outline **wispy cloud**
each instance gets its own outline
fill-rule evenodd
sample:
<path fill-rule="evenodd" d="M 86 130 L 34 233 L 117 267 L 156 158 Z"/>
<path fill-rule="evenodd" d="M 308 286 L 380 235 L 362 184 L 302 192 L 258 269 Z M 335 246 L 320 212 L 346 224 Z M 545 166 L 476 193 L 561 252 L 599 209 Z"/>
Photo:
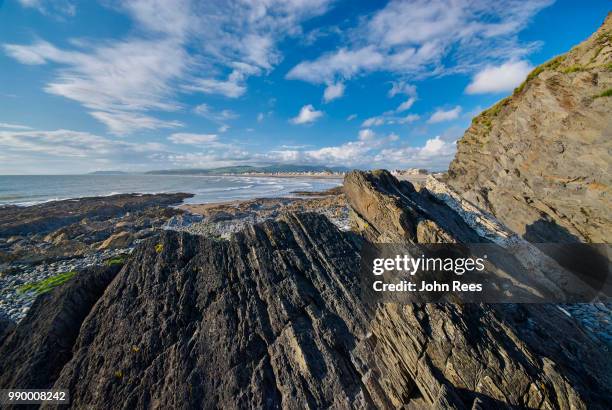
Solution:
<path fill-rule="evenodd" d="M 63 129 L 56 130 L 0 131 L 0 146 L 4 152 L 31 153 L 40 153 L 46 156 L 66 158 L 79 157 L 92 159 L 117 154 L 133 153 L 149 151 L 151 152 L 163 150 L 164 145 L 156 143 L 135 143 L 113 140 L 90 133 Z"/>
<path fill-rule="evenodd" d="M 34 9 L 43 14 L 48 15 L 52 15 L 61 17 L 64 16 L 74 16 L 76 13 L 76 7 L 74 3 L 68 0 L 18 0 L 21 5 L 26 8 Z"/>
<path fill-rule="evenodd" d="M 96 118 L 104 122 L 113 133 L 131 133 L 140 129 L 165 128 L 177 122 L 150 119 L 156 116 L 155 111 L 176 111 L 183 107 L 176 101 L 177 93 L 199 92 L 237 98 L 245 94 L 248 76 L 259 75 L 272 69 L 283 58 L 276 46 L 280 39 L 301 33 L 300 23 L 306 19 L 326 12 L 332 0 L 290 1 L 275 0 L 251 2 L 243 2 L 179 0 L 171 2 L 152 0 L 135 0 L 127 2 L 109 2 L 104 4 L 130 16 L 135 23 L 135 29 L 125 38 L 118 40 L 97 40 L 95 44 L 81 40 L 73 41 L 70 47 L 62 48 L 43 40 L 28 45 L 18 44 L 4 44 L 3 49 L 7 54 L 23 64 L 38 65 L 53 63 L 60 67 L 46 86 L 45 91 L 79 102 Z M 49 1 L 21 0 L 24 6 L 45 10 L 54 2 Z"/>
<path fill-rule="evenodd" d="M 138 112 L 112 110 L 110 111 L 91 111 L 90 115 L 106 125 L 111 133 L 117 135 L 125 135 L 137 130 L 147 129 L 152 130 L 163 128 L 175 128 L 184 126 L 180 121 L 164 121 L 148 115 L 142 114 Z"/>
<path fill-rule="evenodd" d="M 0 122 L 0 129 L 4 128 L 5 129 L 25 130 L 31 129 L 31 127 L 23 125 L 10 123 Z"/>
<path fill-rule="evenodd" d="M 239 116 L 236 112 L 226 109 L 220 111 L 216 111 L 211 108 L 208 104 L 203 103 L 203 104 L 198 105 L 194 108 L 194 112 L 198 115 L 215 122 L 224 122 L 238 118 Z"/>
<path fill-rule="evenodd" d="M 437 123 L 454 120 L 458 118 L 462 110 L 461 106 L 457 106 L 453 108 L 448 110 L 441 109 L 437 109 L 430 117 L 427 122 L 431 124 Z"/>
<path fill-rule="evenodd" d="M 386 112 L 379 116 L 371 117 L 363 121 L 361 125 L 363 127 L 372 127 L 379 126 L 387 124 L 407 124 L 412 123 L 419 120 L 420 116 L 417 114 L 408 114 L 404 116 L 397 115 L 392 111 Z"/>
<path fill-rule="evenodd" d="M 298 79 L 316 84 L 347 80 L 361 74 L 377 71 L 385 71 L 426 77 L 447 72 L 470 71 L 489 60 L 517 58 L 524 55 L 534 47 L 535 43 L 521 44 L 516 36 L 538 11 L 552 4 L 554 0 L 535 0 L 495 2 L 484 0 L 421 0 L 409 1 L 393 0 L 370 18 L 362 21 L 354 30 L 354 35 L 350 36 L 352 43 L 322 55 L 316 59 L 299 63 L 288 72 L 287 79 Z"/>
<path fill-rule="evenodd" d="M 215 134 L 206 134 L 184 133 L 174 133 L 167 139 L 176 144 L 199 145 L 209 145 L 214 143 L 218 143 L 218 136 Z"/>

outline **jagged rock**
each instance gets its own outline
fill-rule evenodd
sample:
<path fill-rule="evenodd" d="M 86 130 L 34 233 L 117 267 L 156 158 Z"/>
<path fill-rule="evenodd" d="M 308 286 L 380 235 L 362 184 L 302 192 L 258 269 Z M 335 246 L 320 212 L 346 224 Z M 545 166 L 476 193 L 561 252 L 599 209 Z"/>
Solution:
<path fill-rule="evenodd" d="M 571 319 L 553 305 L 411 304 L 405 305 L 385 304 L 378 307 L 370 324 L 371 337 L 362 342 L 361 351 L 368 352 L 383 382 L 383 387 L 393 407 L 400 407 L 410 401 L 423 401 L 429 406 L 446 406 L 498 408 L 508 406 L 536 408 L 605 408 L 612 378 L 608 370 L 612 364 L 609 355 Z M 345 178 L 345 189 L 356 216 L 362 220 L 366 236 L 381 241 L 390 238 L 418 243 L 420 239 L 446 239 L 450 234 L 455 242 L 470 243 L 477 232 L 481 242 L 501 237 L 498 243 L 508 245 L 518 240 L 487 219 L 486 215 L 473 212 L 458 212 L 463 203 L 447 204 L 457 195 L 448 190 L 438 197 L 425 187 L 417 192 L 405 181 L 398 181 L 385 170 L 369 174 L 354 171 Z M 415 226 L 421 227 L 419 236 L 415 232 Z M 439 191 L 443 188 L 430 186 Z"/>
<path fill-rule="evenodd" d="M 365 314 L 357 298 L 357 279 L 354 273 L 359 263 L 358 248 L 351 235 L 340 232 L 324 216 L 301 213 L 250 227 L 229 241 L 216 241 L 205 237 L 167 231 L 139 246 L 121 273 L 111 285 L 83 323 L 70 360 L 64 367 L 54 385 L 70 388 L 72 408 L 239 408 L 249 407 L 282 408 L 372 407 L 372 402 L 352 361 L 351 352 L 358 339 L 365 337 Z"/>
<path fill-rule="evenodd" d="M 141 243 L 83 320 L 82 316 L 65 322 L 70 336 L 61 346 L 72 353 L 57 359 L 46 345 L 50 314 L 67 303 L 37 301 L 37 307 L 6 339 L 30 337 L 28 343 L 4 343 L 0 349 L 4 357 L 22 357 L 1 370 L 0 388 L 12 386 L 14 374 L 19 374 L 22 380 L 40 380 L 42 387 L 69 388 L 72 408 L 398 408 L 402 406 L 448 408 L 503 408 L 509 406 L 543 408 L 605 408 L 611 393 L 610 357 L 564 313 L 552 306 L 452 304 L 405 305 L 387 304 L 368 311 L 359 298 L 359 252 L 362 240 L 352 233 L 340 231 L 321 214 L 287 214 L 276 220 L 250 226 L 227 241 L 169 231 Z M 418 239 L 419 228 L 426 238 L 435 237 L 428 229 L 450 235 L 458 241 L 477 235 L 482 241 L 490 240 L 450 206 L 426 189 L 418 193 L 383 171 L 376 175 L 356 173 L 347 176 L 347 196 L 357 212 L 376 237 Z M 41 359 L 51 363 L 53 370 L 37 375 Z M 376 212 L 388 212 L 398 223 L 390 225 Z M 440 215 L 440 223 L 429 223 L 431 215 Z M 432 214 L 424 213 L 417 205 L 433 209 Z M 362 195 L 369 200 L 360 201 L 352 195 Z"/>
<path fill-rule="evenodd" d="M 38 297 L 26 316 L 14 330 L 6 332 L 3 339 L 0 331 L 0 387 L 7 388 L 34 389 L 39 388 L 50 388 L 61 370 L 72 355 L 72 347 L 79 333 L 81 324 L 91 309 L 121 267 L 114 266 L 85 269 L 64 285 Z"/>
<path fill-rule="evenodd" d="M 13 321 L 6 317 L 2 315 L 0 315 L 0 343 L 1 345 L 4 336 L 9 333 L 14 329 L 15 324 Z"/>
<path fill-rule="evenodd" d="M 179 203 L 191 194 L 160 194 L 154 195 L 126 194 L 92 198 L 84 198 L 62 201 L 55 201 L 28 207 L 18 207 L 14 206 L 0 207 L 0 238 L 3 232 L 16 231 L 22 232 L 24 236 L 12 236 L 13 240 L 0 242 L 0 263 L 24 263 L 29 264 L 83 256 L 97 251 L 104 241 L 121 232 L 129 232 L 133 237 L 123 234 L 110 240 L 103 248 L 131 245 L 134 238 L 141 239 L 151 235 L 171 218 L 185 212 L 169 206 Z"/>
<path fill-rule="evenodd" d="M 588 39 L 567 53 L 536 68 L 514 94 L 477 116 L 458 144 L 458 152 L 450 166 L 448 183 L 467 198 L 492 213 L 510 228 L 532 242 L 582 242 L 612 243 L 612 221 L 610 217 L 610 189 L 612 182 L 612 97 L 601 95 L 612 88 L 612 14 L 610 14 L 600 29 Z"/>

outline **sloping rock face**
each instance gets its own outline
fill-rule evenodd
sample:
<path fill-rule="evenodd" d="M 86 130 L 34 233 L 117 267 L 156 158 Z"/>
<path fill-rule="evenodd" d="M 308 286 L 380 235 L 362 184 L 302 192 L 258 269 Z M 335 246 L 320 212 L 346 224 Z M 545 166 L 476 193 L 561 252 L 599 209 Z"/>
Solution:
<path fill-rule="evenodd" d="M 8 331 L 4 340 L 0 330 L 0 386 L 11 386 L 26 389 L 44 388 L 44 386 L 51 386 L 58 376 L 60 371 L 72 356 L 71 350 L 79 333 L 80 325 L 119 270 L 119 266 L 110 266 L 89 268 L 80 273 L 71 281 L 50 293 L 41 295 L 35 302 L 25 318 L 14 331 Z"/>
<path fill-rule="evenodd" d="M 535 69 L 512 95 L 476 117 L 458 144 L 458 153 L 449 168 L 449 184 L 479 206 L 491 212 L 509 227 L 533 242 L 573 242 L 612 243 L 612 225 L 610 210 L 612 146 L 612 14 L 610 14 L 600 29 L 588 39 L 568 52 Z"/>
<path fill-rule="evenodd" d="M 339 230 L 321 214 L 286 214 L 277 220 L 251 226 L 226 241 L 169 231 L 142 243 L 82 319 L 61 320 L 70 336 L 60 344 L 69 354 L 56 359 L 51 348 L 46 348 L 49 319 L 71 299 L 64 289 L 85 286 L 74 281 L 52 292 L 53 303 L 37 302 L 37 308 L 7 336 L 0 349 L 4 357 L 14 358 L 1 367 L 0 388 L 15 387 L 15 381 L 39 382 L 38 387 L 69 388 L 72 408 L 401 408 L 503 408 L 514 406 L 537 408 L 605 408 L 611 394 L 610 357 L 571 320 L 552 306 L 414 305 L 381 304 L 367 311 L 358 294 L 361 236 Z M 429 239 L 490 240 L 475 225 L 427 189 L 420 192 L 383 171 L 375 174 L 353 173 L 346 178 L 347 195 L 361 224 L 364 237 L 422 242 Z M 54 370 L 37 377 L 38 366 L 48 357 Z M 31 341 L 20 347 L 25 334 L 32 334 Z M 98 296 L 98 291 L 90 293 L 87 304 Z"/>
<path fill-rule="evenodd" d="M 383 380 L 384 388 L 393 407 L 399 407 L 412 400 L 436 407 L 500 408 L 509 405 L 533 408 L 605 408 L 612 378 L 607 368 L 612 362 L 600 345 L 588 336 L 569 318 L 553 305 L 531 305 L 385 304 L 378 307 L 370 324 L 372 337 L 364 342 Z M 435 185 L 417 192 L 405 181 L 398 181 L 385 170 L 369 174 L 355 172 L 346 176 L 345 185 L 348 198 L 364 235 L 378 241 L 405 241 L 411 243 L 448 242 L 449 235 L 453 242 L 473 243 L 476 233 L 482 242 L 488 240 L 507 246 L 515 243 L 516 239 L 500 225 L 495 225 L 471 208 L 469 212 L 458 212 L 461 203 L 450 205 L 452 190 L 434 195 Z"/>
<path fill-rule="evenodd" d="M 351 235 L 341 233 L 323 216 L 310 214 L 287 215 L 283 220 L 254 226 L 235 236 L 232 241 L 217 241 L 203 237 L 169 231 L 141 246 L 95 307 L 81 327 L 72 360 L 65 366 L 54 385 L 70 388 L 73 408 L 284 408 L 371 407 L 372 403 L 350 356 L 357 340 L 365 336 L 365 315 L 355 296 L 357 283 L 354 274 L 359 262 L 358 248 Z"/>

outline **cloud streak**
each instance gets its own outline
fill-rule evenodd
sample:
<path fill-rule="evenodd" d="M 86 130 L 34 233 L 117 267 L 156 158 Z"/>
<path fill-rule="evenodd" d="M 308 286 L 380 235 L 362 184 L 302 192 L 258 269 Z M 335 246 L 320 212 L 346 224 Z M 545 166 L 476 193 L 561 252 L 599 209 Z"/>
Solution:
<path fill-rule="evenodd" d="M 178 0 L 174 3 L 155 0 L 135 0 L 127 2 L 110 1 L 104 4 L 131 17 L 136 27 L 126 38 L 116 40 L 99 40 L 94 43 L 78 39 L 64 49 L 42 39 L 30 44 L 3 44 L 5 53 L 23 64 L 32 65 L 54 64 L 60 67 L 43 90 L 80 103 L 95 118 L 104 123 L 113 134 L 127 134 L 144 129 L 156 129 L 176 126 L 178 122 L 157 120 L 157 111 L 173 112 L 184 108 L 176 101 L 178 93 L 196 93 L 217 94 L 230 98 L 238 98 L 246 93 L 248 77 L 268 72 L 283 58 L 275 45 L 284 37 L 299 34 L 301 21 L 327 12 L 331 0 L 295 1 L 272 0 L 248 2 Z M 47 1 L 21 0 L 23 6 L 46 10 L 51 3 Z"/>

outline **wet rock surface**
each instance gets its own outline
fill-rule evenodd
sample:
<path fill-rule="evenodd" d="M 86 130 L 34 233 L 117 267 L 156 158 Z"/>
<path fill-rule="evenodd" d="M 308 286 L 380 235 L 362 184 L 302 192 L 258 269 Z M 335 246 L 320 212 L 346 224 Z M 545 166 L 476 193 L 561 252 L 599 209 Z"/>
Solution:
<path fill-rule="evenodd" d="M 470 127 L 458 142 L 458 152 L 450 166 L 448 183 L 480 207 L 492 213 L 510 228 L 532 242 L 578 242 L 611 243 L 610 190 L 612 183 L 612 97 L 603 95 L 612 88 L 612 15 L 610 14 L 601 28 L 588 39 L 567 53 L 535 69 L 523 85 L 516 90 L 513 95 L 475 117 Z"/>

